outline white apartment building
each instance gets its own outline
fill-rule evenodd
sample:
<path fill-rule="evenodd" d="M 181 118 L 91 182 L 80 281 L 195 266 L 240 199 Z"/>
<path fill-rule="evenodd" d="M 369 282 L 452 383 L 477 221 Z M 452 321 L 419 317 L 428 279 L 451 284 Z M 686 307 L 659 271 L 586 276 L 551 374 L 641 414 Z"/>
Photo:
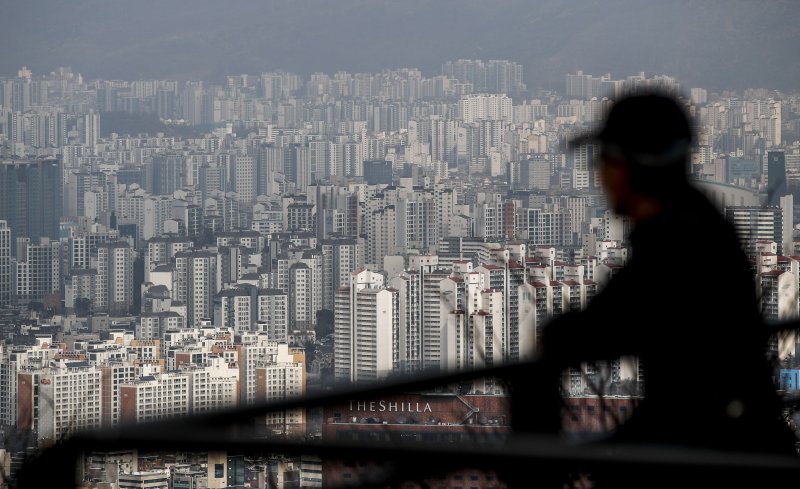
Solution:
<path fill-rule="evenodd" d="M 70 257 L 70 270 L 93 268 L 92 263 L 92 259 L 96 257 L 96 252 L 97 246 L 103 243 L 117 240 L 119 234 L 117 230 L 101 228 L 99 224 L 94 224 L 87 232 L 83 232 L 69 238 L 68 242 Z"/>
<path fill-rule="evenodd" d="M 266 333 L 258 332 L 249 332 L 241 334 L 240 358 L 239 363 L 241 384 L 240 395 L 240 401 L 241 405 L 251 405 L 257 401 L 257 389 L 256 368 L 264 359 L 274 357 L 278 352 L 278 342 L 270 339 Z"/>
<path fill-rule="evenodd" d="M 237 156 L 233 158 L 232 173 L 232 177 L 233 189 L 238 196 L 239 203 L 246 204 L 252 203 L 257 195 L 257 178 L 256 159 L 250 156 Z"/>
<path fill-rule="evenodd" d="M 396 210 L 397 236 L 397 246 L 403 250 L 413 249 L 420 250 L 425 253 L 432 251 L 438 244 L 441 232 L 436 197 L 431 193 L 415 192 L 397 200 L 395 206 Z"/>
<path fill-rule="evenodd" d="M 422 307 L 421 278 L 418 272 L 412 271 L 405 271 L 390 281 L 392 287 L 398 291 L 398 317 L 399 325 L 393 360 L 395 370 L 404 373 L 412 373 L 422 368 L 422 359 L 423 355 L 422 348 Z"/>
<path fill-rule="evenodd" d="M 459 102 L 459 112 L 464 123 L 473 123 L 482 120 L 501 120 L 511 124 L 513 117 L 513 113 L 512 100 L 507 95 L 499 94 L 472 94 L 461 98 Z"/>
<path fill-rule="evenodd" d="M 97 311 L 106 311 L 112 314 L 127 314 L 133 304 L 133 251 L 127 242 L 103 243 L 97 247 L 97 286 L 94 304 Z"/>
<path fill-rule="evenodd" d="M 380 289 L 366 288 L 356 292 L 355 296 L 353 333 L 354 337 L 353 360 L 351 369 L 353 373 L 352 382 L 376 381 L 386 377 L 393 372 L 393 352 L 394 348 L 393 335 L 399 324 L 397 297 L 397 292 L 390 289 Z"/>
<path fill-rule="evenodd" d="M 287 293 L 289 297 L 289 328 L 293 330 L 302 330 L 312 328 L 316 325 L 316 311 L 322 308 L 323 292 L 322 282 L 323 278 L 323 255 L 316 252 L 303 253 L 303 257 L 281 258 L 277 259 L 277 279 L 276 286 Z"/>
<path fill-rule="evenodd" d="M 292 319 L 292 330 L 310 329 L 311 325 L 315 324 L 316 320 L 315 316 L 316 312 L 314 308 L 312 299 L 315 295 L 315 288 L 316 284 L 314 270 L 305 263 L 296 263 L 289 267 L 289 312 Z"/>
<path fill-rule="evenodd" d="M 170 265 L 176 253 L 190 249 L 193 245 L 192 241 L 187 238 L 169 237 L 157 237 L 147 241 L 144 257 L 144 262 L 145 282 L 151 281 L 150 273 L 158 266 L 165 265 Z"/>
<path fill-rule="evenodd" d="M 517 208 L 516 231 L 517 236 L 533 245 L 560 246 L 572 246 L 575 242 L 575 235 L 572 231 L 572 212 L 567 209 Z"/>
<path fill-rule="evenodd" d="M 758 283 L 760 290 L 761 312 L 765 320 L 772 321 L 795 319 L 798 317 L 798 283 L 797 271 L 775 269 L 760 274 Z"/>
<path fill-rule="evenodd" d="M 40 301 L 46 296 L 58 292 L 60 288 L 61 271 L 60 260 L 60 243 L 43 237 L 35 244 L 28 238 L 17 238 L 17 244 L 15 274 L 14 278 L 16 298 L 20 301 Z"/>
<path fill-rule="evenodd" d="M 575 312 L 584 309 L 598 292 L 598 287 L 595 281 L 585 278 L 584 265 L 570 265 L 563 268 L 564 277 L 559 281 L 552 279 L 552 268 L 543 266 L 529 268 L 529 281 L 518 286 L 519 301 L 518 306 L 520 345 L 520 360 L 532 359 L 537 344 L 541 339 L 541 334 L 543 326 L 553 319 L 567 312 Z"/>
<path fill-rule="evenodd" d="M 396 290 L 384 288 L 384 275 L 365 270 L 359 270 L 352 273 L 350 284 L 346 287 L 340 287 L 336 294 L 334 350 L 335 377 L 338 382 L 352 382 L 378 380 L 387 376 L 393 371 L 394 347 L 393 334 L 399 327 L 399 313 L 398 294 Z"/>
<path fill-rule="evenodd" d="M 235 363 L 229 362 L 221 355 L 208 356 L 208 362 L 201 365 L 192 364 L 182 366 L 181 370 L 189 376 L 189 397 L 190 403 L 189 408 L 191 413 L 203 413 L 218 410 L 235 408 L 239 405 L 240 397 L 240 373 L 239 366 Z"/>
<path fill-rule="evenodd" d="M 169 469 L 156 469 L 145 471 L 137 471 L 129 473 L 121 473 L 118 478 L 118 485 L 119 489 L 169 489 L 171 476 Z"/>
<path fill-rule="evenodd" d="M 11 304 L 12 296 L 12 290 L 11 255 L 11 230 L 8 226 L 8 222 L 0 219 L 0 306 L 7 306 Z"/>
<path fill-rule="evenodd" d="M 148 240 L 161 235 L 165 232 L 165 222 L 172 218 L 172 207 L 174 199 L 171 195 L 148 195 L 143 200 L 141 222 L 141 235 L 143 239 Z"/>
<path fill-rule="evenodd" d="M 273 341 L 286 341 L 288 335 L 289 295 L 279 289 L 262 289 L 249 285 L 244 285 L 221 291 L 214 300 L 220 305 L 214 309 L 218 316 L 215 321 L 217 325 L 226 328 L 231 328 L 238 333 L 257 330 L 265 332 Z"/>
<path fill-rule="evenodd" d="M 186 327 L 186 318 L 176 312 L 170 311 L 146 313 L 139 316 L 136 326 L 136 338 L 140 340 L 153 339 L 162 339 L 166 331 L 182 329 Z"/>
<path fill-rule="evenodd" d="M 194 326 L 204 319 L 211 319 L 213 315 L 213 296 L 222 288 L 218 266 L 218 253 L 206 250 L 176 252 L 175 258 L 176 272 L 173 281 L 173 298 L 185 303 L 187 307 L 187 326 Z"/>
<path fill-rule="evenodd" d="M 102 404 L 101 371 L 87 362 L 67 362 L 62 360 L 52 363 L 46 368 L 22 371 L 18 374 L 17 397 L 17 428 L 32 429 L 37 433 L 39 444 L 54 443 L 77 431 L 101 428 L 102 422 Z"/>
<path fill-rule="evenodd" d="M 132 382 L 120 385 L 120 421 L 138 423 L 160 420 L 190 414 L 190 377 L 185 373 L 169 372 L 153 376 L 145 376 Z"/>
<path fill-rule="evenodd" d="M 290 349 L 286 343 L 281 343 L 276 346 L 278 350 L 273 354 L 264 356 L 256 365 L 255 372 L 256 385 L 254 401 L 267 403 L 296 398 L 300 398 L 305 395 L 305 357 L 303 353 Z M 289 429 L 288 425 L 297 425 L 305 423 L 305 409 L 300 408 L 279 412 L 271 412 L 266 414 L 266 425 L 275 429 Z"/>
<path fill-rule="evenodd" d="M 52 337 L 48 336 L 36 337 L 36 344 L 32 346 L 0 346 L 0 387 L 0 424 L 7 425 L 15 425 L 17 418 L 17 387 L 18 373 L 26 369 L 40 369 L 46 367 L 53 358 L 61 352 L 60 348 L 52 343 Z"/>
<path fill-rule="evenodd" d="M 333 310 L 335 290 L 348 283 L 350 274 L 357 269 L 364 266 L 365 260 L 365 240 L 361 238 L 343 238 L 341 239 L 323 239 L 320 244 L 323 260 L 322 278 L 323 284 L 323 308 Z"/>
<path fill-rule="evenodd" d="M 480 296 L 481 309 L 476 313 L 472 314 L 467 318 L 469 329 L 461 332 L 462 346 L 462 357 L 455 359 L 460 368 L 480 368 L 496 366 L 503 362 L 506 348 L 504 334 L 506 327 L 504 312 L 504 300 L 502 291 L 491 289 L 482 290 Z"/>
<path fill-rule="evenodd" d="M 750 254 L 754 254 L 756 242 L 763 240 L 776 242 L 779 246 L 778 252 L 783 253 L 784 233 L 783 214 L 782 209 L 777 206 L 766 206 L 762 207 L 750 206 L 730 206 L 725 209 L 725 217 L 734 227 L 746 252 Z"/>
<path fill-rule="evenodd" d="M 365 259 L 366 263 L 373 264 L 382 263 L 383 257 L 395 254 L 400 250 L 398 243 L 397 209 L 395 205 L 386 205 L 370 210 L 368 207 L 365 217 L 366 253 Z"/>
<path fill-rule="evenodd" d="M 102 394 L 101 403 L 102 425 L 106 427 L 116 426 L 120 420 L 120 412 L 121 406 L 120 393 L 119 389 L 121 385 L 133 382 L 136 378 L 136 368 L 132 363 L 125 361 L 111 361 L 107 362 L 98 363 L 98 368 L 101 373 Z"/>

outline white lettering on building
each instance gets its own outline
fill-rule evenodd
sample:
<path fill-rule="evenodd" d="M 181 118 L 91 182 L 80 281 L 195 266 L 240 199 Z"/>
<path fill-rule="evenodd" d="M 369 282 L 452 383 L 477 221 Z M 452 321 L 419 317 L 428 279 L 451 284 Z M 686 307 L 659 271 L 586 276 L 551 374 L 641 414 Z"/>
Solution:
<path fill-rule="evenodd" d="M 433 412 L 429 402 L 425 402 L 424 405 L 418 402 L 414 403 L 410 402 L 395 402 L 383 400 L 364 402 L 349 400 L 349 410 L 357 412 L 399 412 L 422 413 Z"/>

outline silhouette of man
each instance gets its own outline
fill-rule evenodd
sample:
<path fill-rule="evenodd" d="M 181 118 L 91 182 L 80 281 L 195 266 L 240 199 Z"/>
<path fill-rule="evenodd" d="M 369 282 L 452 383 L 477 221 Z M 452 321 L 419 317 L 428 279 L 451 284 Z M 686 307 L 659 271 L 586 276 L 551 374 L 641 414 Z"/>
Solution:
<path fill-rule="evenodd" d="M 793 453 L 794 438 L 780 418 L 780 410 L 765 352 L 766 336 L 761 322 L 751 269 L 733 229 L 687 179 L 692 133 L 687 116 L 675 100 L 651 93 L 625 98 L 614 105 L 601 132 L 596 137 L 602 145 L 600 171 L 612 210 L 632 220 L 634 228 L 630 236 L 632 258 L 582 312 L 564 315 L 547 326 L 543 333 L 543 358 L 565 366 L 585 361 L 616 358 L 628 354 L 637 354 L 644 368 L 645 398 L 627 423 L 620 426 L 613 440 L 665 445 L 688 445 L 733 450 Z"/>

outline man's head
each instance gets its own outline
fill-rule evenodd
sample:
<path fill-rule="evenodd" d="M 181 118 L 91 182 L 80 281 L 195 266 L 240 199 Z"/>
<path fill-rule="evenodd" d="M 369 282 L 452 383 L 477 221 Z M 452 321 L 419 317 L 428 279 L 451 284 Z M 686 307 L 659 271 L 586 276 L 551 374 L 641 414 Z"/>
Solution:
<path fill-rule="evenodd" d="M 608 115 L 603 129 L 597 136 L 602 145 L 601 162 L 601 174 L 612 205 L 616 212 L 637 217 L 643 206 L 660 206 L 677 196 L 686 184 L 690 149 L 693 139 L 688 119 L 682 108 L 671 98 L 651 94 L 632 96 L 621 100 L 613 106 Z"/>

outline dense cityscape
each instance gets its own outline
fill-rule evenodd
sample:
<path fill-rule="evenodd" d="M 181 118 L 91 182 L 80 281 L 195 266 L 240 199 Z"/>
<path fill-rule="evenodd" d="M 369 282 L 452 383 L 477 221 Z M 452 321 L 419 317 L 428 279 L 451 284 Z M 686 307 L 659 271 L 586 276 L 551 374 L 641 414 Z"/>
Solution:
<path fill-rule="evenodd" d="M 435 75 L 411 67 L 371 73 L 316 73 L 306 76 L 282 71 L 229 75 L 223 82 L 160 80 L 87 80 L 70 67 L 40 75 L 25 68 L 0 79 L 0 420 L 4 432 L 3 475 L 13 474 L 27 456 L 81 430 L 98 429 L 278 401 L 414 375 L 475 369 L 535 359 L 542 326 L 565 312 L 581 310 L 629 260 L 629 221 L 609 211 L 596 166 L 600 145 L 580 138 L 600 123 L 615 99 L 647 88 L 680 96 L 699 136 L 690 161 L 694 182 L 735 226 L 751 262 L 765 320 L 800 318 L 800 241 L 794 241 L 800 192 L 800 95 L 757 87 L 739 92 L 687 87 L 668 74 L 566 74 L 563 90 L 533 89 L 523 81 L 523 66 L 510 60 L 461 60 L 445 61 Z M 506 387 L 488 379 L 463 388 L 267 414 L 261 427 L 271 436 L 366 440 L 378 433 L 422 441 L 502 438 L 511 429 Z M 354 477 L 346 467 L 327 465 L 319 458 L 271 455 L 257 461 L 232 453 L 144 453 L 88 454 L 79 472 L 86 487 L 135 488 L 318 487 Z M 635 358 L 627 358 L 565 371 L 563 385 L 573 412 L 573 432 L 598 431 L 597 387 L 614 395 L 612 408 L 622 415 L 634 407 L 646 384 Z M 794 338 L 784 338 L 773 346 L 782 364 L 780 388 L 800 390 Z M 665 273 L 714 276 L 713 250 L 692 250 L 700 264 L 665 262 Z M 463 472 L 440 485 L 460 488 L 465 478 L 493 488 L 493 474 Z M 675 248 L 695 248 L 690 236 L 675 236 Z"/>

